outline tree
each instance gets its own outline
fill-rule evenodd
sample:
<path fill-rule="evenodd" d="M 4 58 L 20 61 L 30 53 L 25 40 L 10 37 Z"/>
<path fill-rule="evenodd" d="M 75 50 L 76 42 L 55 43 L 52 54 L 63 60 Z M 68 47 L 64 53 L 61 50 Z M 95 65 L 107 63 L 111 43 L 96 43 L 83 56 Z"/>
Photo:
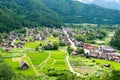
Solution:
<path fill-rule="evenodd" d="M 53 37 L 58 37 L 59 35 L 59 33 L 57 32 L 53 32 Z"/>
<path fill-rule="evenodd" d="M 110 42 L 110 45 L 120 50 L 120 29 L 118 29 L 115 33 L 115 34 L 112 38 Z"/>
<path fill-rule="evenodd" d="M 58 50 L 59 44 L 57 42 L 53 42 L 53 50 Z"/>
<path fill-rule="evenodd" d="M 64 71 L 58 78 L 57 80 L 78 80 L 77 76 L 71 72 L 67 71 Z"/>
<path fill-rule="evenodd" d="M 10 66 L 9 67 L 6 63 L 2 62 L 1 64 L 0 62 L 0 80 L 11 80 L 11 79 L 15 74 Z"/>
<path fill-rule="evenodd" d="M 74 37 L 79 41 L 81 41 L 86 42 L 87 38 L 85 36 L 81 35 L 75 35 Z"/>
<path fill-rule="evenodd" d="M 67 53 L 68 51 L 69 55 L 73 52 L 74 49 L 69 46 L 67 48 Z"/>
<path fill-rule="evenodd" d="M 79 48 L 78 46 L 77 51 L 77 53 L 80 54 L 84 54 L 85 53 L 83 48 Z"/>
<path fill-rule="evenodd" d="M 111 73 L 105 75 L 105 79 L 103 80 L 120 80 L 120 71 L 114 70 L 112 70 Z"/>
<path fill-rule="evenodd" d="M 60 40 L 59 43 L 60 46 L 66 46 L 66 43 L 64 41 Z"/>

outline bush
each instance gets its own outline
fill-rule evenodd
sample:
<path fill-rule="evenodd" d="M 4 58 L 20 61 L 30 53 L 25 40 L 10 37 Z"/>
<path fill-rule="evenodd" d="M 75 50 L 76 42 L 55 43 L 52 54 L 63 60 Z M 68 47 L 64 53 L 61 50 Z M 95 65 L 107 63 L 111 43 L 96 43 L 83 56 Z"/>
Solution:
<path fill-rule="evenodd" d="M 66 46 L 66 43 L 60 40 L 59 43 L 60 46 Z"/>
<path fill-rule="evenodd" d="M 61 73 L 57 80 L 78 80 L 77 76 L 71 72 L 69 71 L 62 71 L 62 75 Z"/>
<path fill-rule="evenodd" d="M 1 63 L 0 64 L 0 80 L 11 80 L 11 79 L 15 74 L 12 69 L 12 68 L 7 65 L 7 64 L 3 62 Z"/>
<path fill-rule="evenodd" d="M 92 60 L 92 62 L 95 62 L 95 60 Z"/>

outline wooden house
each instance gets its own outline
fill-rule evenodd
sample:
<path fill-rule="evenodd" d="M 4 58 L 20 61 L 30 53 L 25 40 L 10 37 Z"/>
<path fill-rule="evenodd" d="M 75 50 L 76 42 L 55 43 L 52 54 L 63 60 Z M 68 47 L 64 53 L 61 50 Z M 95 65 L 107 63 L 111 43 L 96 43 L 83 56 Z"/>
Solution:
<path fill-rule="evenodd" d="M 112 53 L 116 52 L 115 49 L 112 48 L 108 46 L 100 46 L 99 49 L 101 52 L 106 53 Z"/>
<path fill-rule="evenodd" d="M 76 41 L 74 42 L 75 46 L 79 47 L 83 47 L 84 46 L 84 42 L 80 41 Z"/>
<path fill-rule="evenodd" d="M 84 44 L 83 47 L 85 51 L 85 53 L 91 53 L 89 52 L 94 51 L 98 50 L 98 47 L 96 46 L 94 46 L 90 44 Z"/>
<path fill-rule="evenodd" d="M 116 53 L 108 53 L 108 59 L 111 60 L 118 62 L 120 62 L 120 54 Z"/>
<path fill-rule="evenodd" d="M 83 48 L 87 49 L 91 51 L 94 51 L 98 49 L 98 47 L 96 46 L 94 46 L 90 44 L 85 44 L 84 43 Z"/>
<path fill-rule="evenodd" d="M 107 53 L 99 53 L 98 58 L 103 59 L 107 59 L 108 57 Z"/>
<path fill-rule="evenodd" d="M 99 52 L 89 51 L 91 52 L 87 54 L 91 57 L 98 58 Z"/>

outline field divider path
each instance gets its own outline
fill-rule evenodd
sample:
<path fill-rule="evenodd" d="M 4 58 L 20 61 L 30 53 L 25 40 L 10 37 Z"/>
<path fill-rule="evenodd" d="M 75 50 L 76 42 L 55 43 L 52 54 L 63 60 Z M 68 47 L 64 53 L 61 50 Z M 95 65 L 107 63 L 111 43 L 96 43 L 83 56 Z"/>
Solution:
<path fill-rule="evenodd" d="M 40 64 L 37 66 L 40 67 L 40 71 L 42 69 L 49 59 L 51 55 L 50 56 L 50 51 L 49 54 L 47 58 Z"/>

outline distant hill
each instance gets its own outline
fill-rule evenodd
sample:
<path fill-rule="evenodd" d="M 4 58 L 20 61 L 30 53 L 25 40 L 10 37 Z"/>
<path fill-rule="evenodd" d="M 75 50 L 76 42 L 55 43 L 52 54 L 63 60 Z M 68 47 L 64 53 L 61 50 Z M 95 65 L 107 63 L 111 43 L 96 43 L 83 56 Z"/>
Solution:
<path fill-rule="evenodd" d="M 17 29 L 21 27 L 31 27 L 44 26 L 55 27 L 53 26 L 59 27 L 64 23 L 88 23 L 105 24 L 111 24 L 109 25 L 116 24 L 120 24 L 120 18 L 119 20 L 120 12 L 120 11 L 103 8 L 95 5 L 88 4 L 84 4 L 74 0 L 0 0 L 0 32 L 14 30 L 12 29 Z"/>
<path fill-rule="evenodd" d="M 90 3 L 93 4 L 95 4 L 103 7 L 113 9 L 120 10 L 120 1 L 118 0 L 92 0 L 94 1 Z"/>

